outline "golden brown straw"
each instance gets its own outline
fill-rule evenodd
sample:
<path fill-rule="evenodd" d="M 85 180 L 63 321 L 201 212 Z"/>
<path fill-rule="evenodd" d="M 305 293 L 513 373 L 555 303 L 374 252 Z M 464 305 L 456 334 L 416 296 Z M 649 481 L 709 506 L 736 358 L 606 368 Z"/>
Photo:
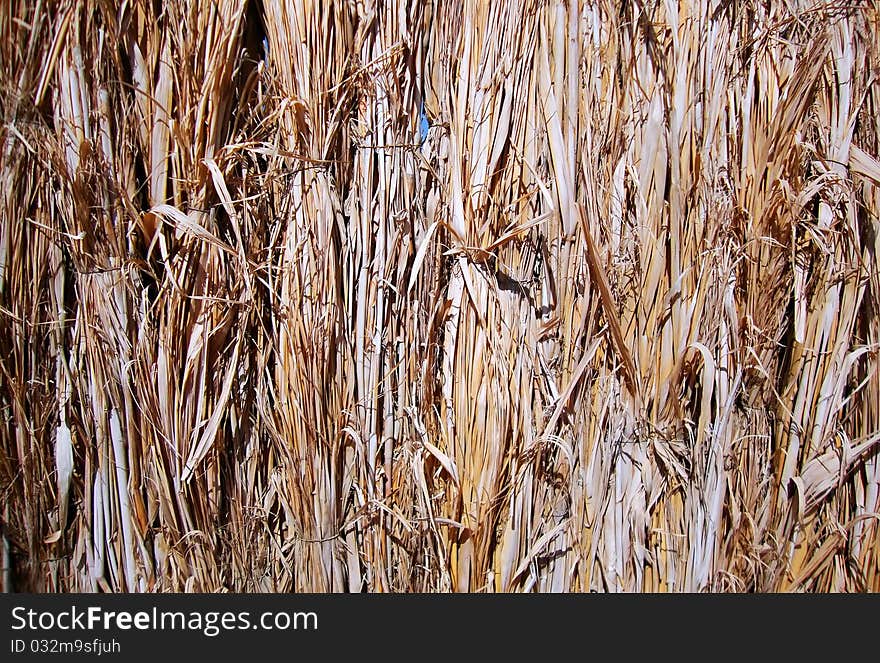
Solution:
<path fill-rule="evenodd" d="M 453 0 L 97 2 L 11 0 L 0 11 L 2 225 L 0 229 L 0 460 L 3 589 L 43 591 L 513 591 L 880 591 L 880 271 L 880 80 L 880 14 L 875 3 L 799 0 L 763 2 Z"/>

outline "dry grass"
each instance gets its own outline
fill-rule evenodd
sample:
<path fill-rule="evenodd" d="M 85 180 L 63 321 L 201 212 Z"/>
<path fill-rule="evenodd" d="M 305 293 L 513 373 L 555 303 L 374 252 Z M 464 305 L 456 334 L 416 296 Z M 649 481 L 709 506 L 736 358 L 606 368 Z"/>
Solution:
<path fill-rule="evenodd" d="M 880 12 L 869 2 L 482 2 L 474 0 L 332 2 L 247 0 L 99 3 L 12 0 L 0 12 L 2 226 L 0 230 L 0 460 L 5 587 L 43 591 L 875 591 L 880 589 L 880 270 L 880 81 Z"/>

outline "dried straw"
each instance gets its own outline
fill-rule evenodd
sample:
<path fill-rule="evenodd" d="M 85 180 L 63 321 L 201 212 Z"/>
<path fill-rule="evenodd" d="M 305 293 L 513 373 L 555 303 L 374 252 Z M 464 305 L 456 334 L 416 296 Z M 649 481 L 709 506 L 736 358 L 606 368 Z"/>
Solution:
<path fill-rule="evenodd" d="M 106 3 L 12 0 L 0 10 L 2 224 L 0 228 L 0 471 L 4 588 L 49 591 L 875 591 L 880 589 L 880 310 L 880 142 L 876 119 L 880 113 L 880 15 L 873 4 L 813 0 L 761 3 L 472 0 L 332 2 L 239 0 Z"/>

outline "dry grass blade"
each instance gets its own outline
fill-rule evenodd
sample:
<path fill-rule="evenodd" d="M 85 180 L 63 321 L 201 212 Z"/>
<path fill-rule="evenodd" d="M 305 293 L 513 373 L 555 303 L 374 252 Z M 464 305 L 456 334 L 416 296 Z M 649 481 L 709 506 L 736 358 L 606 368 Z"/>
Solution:
<path fill-rule="evenodd" d="M 482 0 L 324 2 L 239 0 L 101 3 L 11 1 L 0 10 L 0 481 L 5 504 L 0 542 L 3 589 L 47 591 L 877 591 L 880 587 L 880 309 L 880 92 L 877 6 L 808 0 L 732 3 Z"/>

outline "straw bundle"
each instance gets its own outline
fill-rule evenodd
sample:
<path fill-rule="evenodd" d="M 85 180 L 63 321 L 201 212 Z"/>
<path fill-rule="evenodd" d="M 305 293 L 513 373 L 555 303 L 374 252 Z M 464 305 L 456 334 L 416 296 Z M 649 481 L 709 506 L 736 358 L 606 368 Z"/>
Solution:
<path fill-rule="evenodd" d="M 0 481 L 3 497 L 4 588 L 43 591 L 863 591 L 880 589 L 880 309 L 880 134 L 880 14 L 872 3 L 803 0 L 765 3 L 537 0 L 339 1 L 98 2 L 11 0 L 0 11 L 2 225 L 0 229 Z"/>

